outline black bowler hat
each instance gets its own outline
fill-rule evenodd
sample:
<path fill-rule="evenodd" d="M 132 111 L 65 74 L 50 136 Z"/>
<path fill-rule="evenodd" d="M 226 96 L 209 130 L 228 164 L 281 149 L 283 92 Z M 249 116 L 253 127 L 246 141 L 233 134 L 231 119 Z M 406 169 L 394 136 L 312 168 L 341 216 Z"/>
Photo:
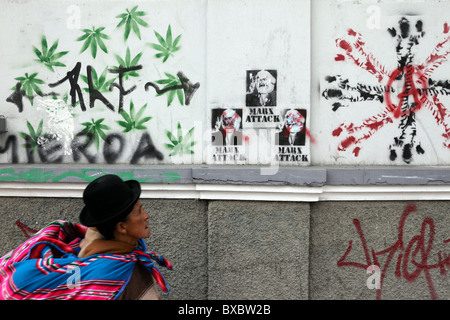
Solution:
<path fill-rule="evenodd" d="M 133 207 L 140 197 L 141 191 L 140 183 L 135 180 L 124 181 L 118 176 L 111 174 L 106 174 L 89 183 L 83 193 L 83 200 L 85 205 L 80 214 L 80 222 L 84 225 L 90 227 L 94 227 L 119 217 L 126 216 L 132 211 Z"/>

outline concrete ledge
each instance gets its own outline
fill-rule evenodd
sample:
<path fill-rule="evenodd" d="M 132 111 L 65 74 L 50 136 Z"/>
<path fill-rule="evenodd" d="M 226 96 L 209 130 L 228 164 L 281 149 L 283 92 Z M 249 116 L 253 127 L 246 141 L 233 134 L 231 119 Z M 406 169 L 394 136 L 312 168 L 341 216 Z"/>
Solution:
<path fill-rule="evenodd" d="M 253 167 L 235 167 L 215 168 L 208 167 L 204 168 L 192 168 L 192 177 L 193 183 L 202 184 L 226 184 L 279 185 L 308 186 L 323 186 L 326 182 L 326 170 L 321 168 L 307 167 L 309 168 L 289 168 L 261 167 L 257 168 Z"/>
<path fill-rule="evenodd" d="M 450 168 L 446 167 L 348 167 L 340 168 L 326 168 L 327 176 L 325 184 L 330 185 L 443 185 L 450 184 Z"/>
<path fill-rule="evenodd" d="M 245 185 L 263 185 L 278 186 L 285 185 L 315 187 L 329 185 L 450 185 L 450 167 L 401 167 L 389 166 L 367 167 L 324 167 L 320 166 L 298 167 L 235 166 L 179 165 L 143 166 L 145 165 L 125 166 L 108 165 L 102 166 L 73 164 L 47 165 L 31 165 L 0 165 L 0 182 L 34 182 L 69 183 L 89 182 L 104 174 L 115 173 L 126 179 L 136 179 L 142 183 L 157 184 L 222 184 Z"/>
<path fill-rule="evenodd" d="M 39 166 L 30 165 L 12 167 L 0 166 L 0 196 L 23 197 L 81 197 L 86 184 L 103 174 L 114 173 L 125 179 L 136 179 L 142 183 L 142 198 L 180 199 L 280 201 L 296 201 L 300 202 L 370 200 L 450 200 L 450 168 L 444 167 L 401 167 L 372 167 L 368 168 L 352 167 L 331 168 L 321 167 L 285 167 L 276 169 L 271 168 L 240 166 L 234 167 L 184 166 L 154 166 L 147 168 L 143 166 L 115 167 L 116 166 L 84 168 L 80 166 L 69 167 L 60 165 Z M 268 175 L 269 169 L 274 170 Z"/>

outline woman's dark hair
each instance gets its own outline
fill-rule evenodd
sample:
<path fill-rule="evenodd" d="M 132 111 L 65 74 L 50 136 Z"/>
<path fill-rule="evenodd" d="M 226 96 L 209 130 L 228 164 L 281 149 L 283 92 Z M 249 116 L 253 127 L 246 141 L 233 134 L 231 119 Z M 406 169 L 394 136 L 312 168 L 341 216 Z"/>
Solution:
<path fill-rule="evenodd" d="M 105 240 L 110 240 L 114 238 L 114 231 L 117 224 L 117 223 L 122 222 L 126 222 L 129 213 L 126 214 L 121 216 L 120 216 L 115 219 L 102 224 L 96 226 L 97 230 L 104 236 Z"/>

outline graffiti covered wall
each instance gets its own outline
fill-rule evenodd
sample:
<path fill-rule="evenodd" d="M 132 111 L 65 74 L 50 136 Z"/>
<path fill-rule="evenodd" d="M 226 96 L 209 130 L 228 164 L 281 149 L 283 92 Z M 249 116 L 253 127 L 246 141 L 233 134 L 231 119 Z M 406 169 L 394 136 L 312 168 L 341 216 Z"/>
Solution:
<path fill-rule="evenodd" d="M 448 60 L 450 37 L 447 12 L 450 5 L 449 1 L 407 1 L 380 1 L 375 4 L 369 1 L 326 1 L 320 0 L 315 3 L 316 14 L 329 17 L 311 31 L 315 42 L 314 49 L 317 54 L 312 61 L 314 68 L 314 88 L 316 89 L 313 126 L 317 144 L 312 152 L 315 164 L 416 165 L 447 165 L 450 153 L 448 118 L 449 91 L 448 78 L 450 67 Z"/>
<path fill-rule="evenodd" d="M 309 164 L 309 14 L 309 1 L 288 1 L 276 5 L 268 1 L 111 1 L 55 1 L 8 1 L 0 14 L 2 31 L 0 95 L 2 100 L 2 113 L 6 118 L 8 131 L 0 135 L 0 163 L 15 163 L 186 164 L 213 163 L 259 164 L 279 160 L 288 164 Z M 299 15 L 286 17 L 285 12 L 295 10 Z M 298 30 L 306 31 L 298 37 Z"/>
<path fill-rule="evenodd" d="M 0 133 L 0 163 L 197 164 L 223 164 L 340 165 L 448 165 L 450 149 L 447 106 L 449 102 L 449 23 L 445 13 L 450 5 L 449 1 L 378 1 L 340 1 L 318 0 L 312 5 L 308 0 L 263 1 L 247 0 L 135 1 L 68 2 L 67 1 L 8 1 L 1 13 L 2 32 L 0 95 L 2 106 L 1 115 L 6 117 L 7 131 Z"/>
<path fill-rule="evenodd" d="M 268 299 L 357 300 L 448 300 L 450 296 L 449 276 L 450 264 L 449 201 L 359 201 L 313 203 L 258 201 L 212 201 L 185 199 L 143 199 L 143 205 L 151 214 L 151 236 L 147 243 L 150 248 L 162 254 L 174 265 L 174 272 L 163 272 L 173 290 L 164 297 L 168 299 Z M 0 244 L 4 254 L 15 248 L 54 218 L 78 221 L 78 213 L 82 205 L 82 199 L 44 198 L 12 198 L 4 197 L 0 203 L 0 222 L 3 227 Z"/>
<path fill-rule="evenodd" d="M 390 202 L 377 201 L 373 202 L 325 202 L 314 205 L 311 214 L 311 244 L 313 249 L 310 262 L 311 274 L 311 299 L 366 299 L 389 300 L 411 299 L 448 300 L 450 292 L 448 273 L 450 264 L 449 247 L 450 242 L 448 228 L 449 223 L 448 212 L 448 201 L 424 201 L 410 202 L 394 201 Z"/>

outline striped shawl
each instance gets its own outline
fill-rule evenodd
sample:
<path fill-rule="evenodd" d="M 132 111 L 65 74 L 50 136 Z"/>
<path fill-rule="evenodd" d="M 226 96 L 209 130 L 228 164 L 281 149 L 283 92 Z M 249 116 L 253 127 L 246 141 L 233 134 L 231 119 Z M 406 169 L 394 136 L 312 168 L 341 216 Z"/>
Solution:
<path fill-rule="evenodd" d="M 40 300 L 114 300 L 120 295 L 130 279 L 136 263 L 140 263 L 149 270 L 158 284 L 164 292 L 168 292 L 169 288 L 163 276 L 155 265 L 154 261 L 170 270 L 172 269 L 170 262 L 154 252 L 147 251 L 144 241 L 140 239 L 138 247 L 128 254 L 96 254 L 83 258 L 77 256 L 80 250 L 80 243 L 88 229 L 84 226 L 66 221 L 56 220 L 49 224 L 14 250 L 0 258 L 0 300 L 20 300 L 25 299 Z"/>

